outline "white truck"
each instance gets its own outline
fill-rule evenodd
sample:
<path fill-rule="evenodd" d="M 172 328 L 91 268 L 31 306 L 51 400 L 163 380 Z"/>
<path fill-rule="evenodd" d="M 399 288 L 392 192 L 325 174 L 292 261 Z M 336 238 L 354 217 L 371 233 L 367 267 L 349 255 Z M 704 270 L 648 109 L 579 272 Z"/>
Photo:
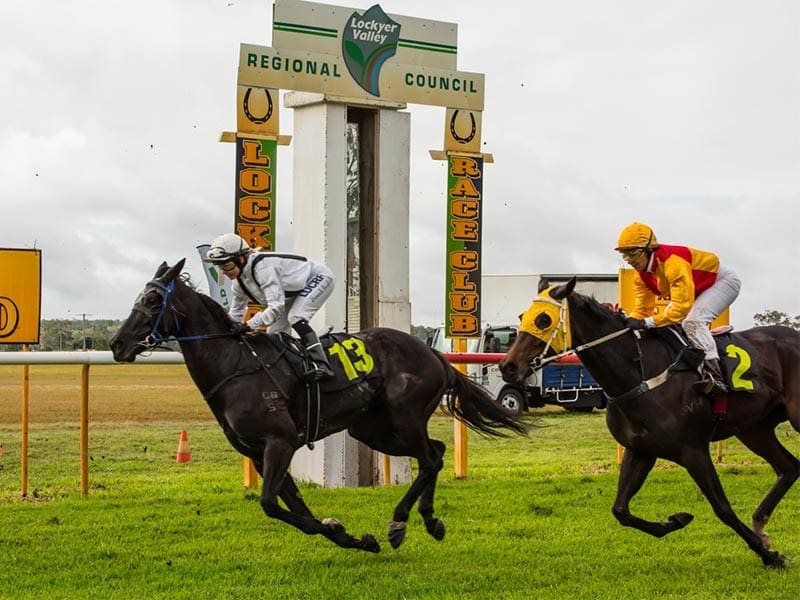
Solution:
<path fill-rule="evenodd" d="M 578 362 L 557 364 L 551 363 L 533 372 L 524 387 L 504 383 L 497 364 L 483 364 L 469 365 L 467 371 L 473 378 L 486 387 L 503 407 L 510 412 L 517 413 L 547 404 L 558 405 L 570 411 L 589 412 L 596 408 L 604 408 L 606 403 L 603 391 L 588 371 Z M 574 276 L 565 274 L 541 274 L 537 275 L 483 275 L 481 282 L 481 317 L 484 324 L 481 339 L 468 342 L 468 352 L 506 353 L 516 336 L 519 315 L 527 309 L 537 294 L 539 281 L 544 279 L 553 284 L 564 283 Z M 593 296 L 599 301 L 616 305 L 618 296 L 618 276 L 603 274 L 577 275 L 576 291 Z M 450 351 L 449 340 L 443 337 L 443 328 L 438 328 L 430 342 L 439 350 Z"/>

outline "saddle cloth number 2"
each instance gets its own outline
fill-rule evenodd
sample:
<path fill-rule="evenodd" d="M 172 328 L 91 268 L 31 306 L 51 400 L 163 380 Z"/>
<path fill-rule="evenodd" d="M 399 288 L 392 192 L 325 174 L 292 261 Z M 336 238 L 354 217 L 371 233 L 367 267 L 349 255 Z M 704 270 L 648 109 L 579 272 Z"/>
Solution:
<path fill-rule="evenodd" d="M 725 349 L 727 356 L 737 361 L 734 369 L 731 375 L 731 384 L 734 389 L 747 390 L 753 390 L 754 386 L 752 381 L 744 378 L 752 364 L 750 355 L 746 350 L 734 344 L 728 344 Z"/>

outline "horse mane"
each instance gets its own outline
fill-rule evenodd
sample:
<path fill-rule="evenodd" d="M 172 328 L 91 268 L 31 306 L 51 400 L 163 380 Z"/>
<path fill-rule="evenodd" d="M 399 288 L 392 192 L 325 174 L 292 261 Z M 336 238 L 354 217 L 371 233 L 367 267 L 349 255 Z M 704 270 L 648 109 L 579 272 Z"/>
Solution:
<path fill-rule="evenodd" d="M 200 291 L 192 279 L 190 274 L 186 272 L 182 272 L 175 280 L 177 285 L 182 286 L 196 293 L 199 297 L 205 308 L 214 315 L 215 318 L 222 318 L 229 321 L 229 318 L 227 312 L 221 305 L 208 295 Z"/>
<path fill-rule="evenodd" d="M 594 316 L 601 319 L 608 319 L 612 318 L 624 323 L 624 318 L 619 310 L 614 310 L 609 304 L 600 302 L 593 296 L 584 295 L 577 292 L 572 292 L 569 297 L 576 308 L 583 309 L 590 313 Z"/>

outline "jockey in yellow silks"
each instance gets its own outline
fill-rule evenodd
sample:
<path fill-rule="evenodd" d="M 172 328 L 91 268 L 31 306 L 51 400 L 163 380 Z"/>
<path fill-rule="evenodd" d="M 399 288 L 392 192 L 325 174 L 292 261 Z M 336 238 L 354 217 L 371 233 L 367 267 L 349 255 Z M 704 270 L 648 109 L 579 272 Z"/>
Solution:
<path fill-rule="evenodd" d="M 622 257 L 638 274 L 634 284 L 635 302 L 626 323 L 633 329 L 643 329 L 666 326 L 680 323 L 690 341 L 705 352 L 705 366 L 706 376 L 700 383 L 700 389 L 713 395 L 725 395 L 728 390 L 721 373 L 717 349 L 709 329 L 711 322 L 733 303 L 739 293 L 741 282 L 734 271 L 721 265 L 717 256 L 713 253 L 688 247 L 660 244 L 651 228 L 643 223 L 633 223 L 621 231 L 616 249 Z M 658 296 L 669 301 L 663 312 L 654 313 L 655 301 Z"/>

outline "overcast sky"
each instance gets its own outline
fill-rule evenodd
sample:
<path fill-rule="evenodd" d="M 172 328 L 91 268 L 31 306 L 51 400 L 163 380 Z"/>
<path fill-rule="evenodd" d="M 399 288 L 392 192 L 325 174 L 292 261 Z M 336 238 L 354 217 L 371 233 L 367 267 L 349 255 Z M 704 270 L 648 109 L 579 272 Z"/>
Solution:
<path fill-rule="evenodd" d="M 487 75 L 482 140 L 495 159 L 484 176 L 483 273 L 615 273 L 621 264 L 613 251 L 619 230 L 636 219 L 652 225 L 661 241 L 712 250 L 741 276 L 744 286 L 731 314 L 736 328 L 750 327 L 754 313 L 774 309 L 796 316 L 800 311 L 800 6 L 795 0 L 577 0 L 567 1 L 388 0 L 379 3 L 385 12 L 459 24 L 458 69 Z M 41 248 L 43 260 L 42 318 L 125 318 L 137 294 L 160 262 L 187 258 L 187 269 L 205 286 L 196 246 L 233 227 L 234 145 L 217 142 L 221 132 L 235 129 L 235 90 L 240 42 L 271 46 L 272 2 L 265 0 L 3 0 L 0 9 L 0 169 L 0 248 Z M 442 148 L 443 108 L 412 105 L 411 233 L 412 323 L 433 326 L 444 319 L 445 164 L 431 160 L 427 150 Z M 291 249 L 291 146 L 279 149 L 278 248 Z M 281 110 L 281 132 L 291 134 L 291 110 Z M 375 2 L 353 1 L 332 3 L 364 10 Z"/>

